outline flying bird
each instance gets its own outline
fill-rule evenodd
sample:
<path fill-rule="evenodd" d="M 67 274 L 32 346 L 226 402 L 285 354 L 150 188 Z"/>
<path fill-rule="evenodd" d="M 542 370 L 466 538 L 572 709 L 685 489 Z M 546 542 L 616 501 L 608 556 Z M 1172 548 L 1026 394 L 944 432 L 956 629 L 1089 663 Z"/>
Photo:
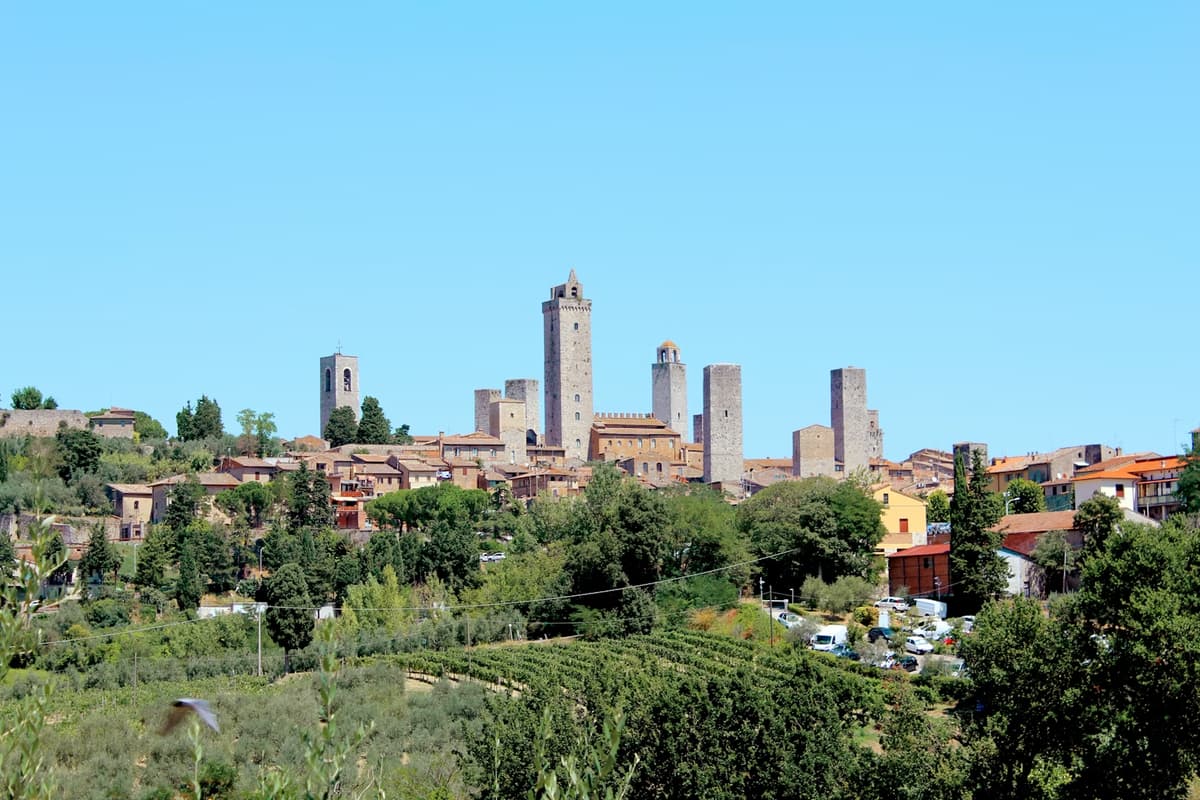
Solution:
<path fill-rule="evenodd" d="M 219 726 L 215 715 L 208 702 L 202 699 L 186 698 L 182 698 L 175 700 L 159 735 L 167 735 L 186 719 L 188 715 L 194 713 L 199 720 L 216 732 L 219 732 Z"/>

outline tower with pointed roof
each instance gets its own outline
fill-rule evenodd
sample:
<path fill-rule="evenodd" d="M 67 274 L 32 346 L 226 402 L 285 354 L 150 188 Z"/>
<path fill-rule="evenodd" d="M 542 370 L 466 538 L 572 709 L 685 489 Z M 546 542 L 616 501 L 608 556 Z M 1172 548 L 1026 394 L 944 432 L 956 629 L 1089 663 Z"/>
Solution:
<path fill-rule="evenodd" d="M 686 438 L 688 424 L 686 372 L 686 365 L 681 361 L 679 348 L 673 341 L 667 340 L 658 347 L 656 362 L 652 364 L 652 409 L 654 417 L 665 423 L 671 429 Z"/>
<path fill-rule="evenodd" d="M 552 288 L 550 300 L 542 303 L 544 330 L 544 382 L 545 440 L 548 445 L 564 447 L 567 458 L 586 459 L 593 417 L 593 386 L 590 327 L 591 301 L 583 297 L 583 289 L 572 268 L 566 283 Z"/>

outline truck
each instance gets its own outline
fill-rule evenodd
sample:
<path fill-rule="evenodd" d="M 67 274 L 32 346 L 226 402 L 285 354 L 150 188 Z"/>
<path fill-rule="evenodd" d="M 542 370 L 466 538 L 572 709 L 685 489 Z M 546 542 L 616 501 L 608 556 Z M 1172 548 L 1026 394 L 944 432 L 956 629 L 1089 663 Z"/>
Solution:
<path fill-rule="evenodd" d="M 944 620 L 947 616 L 947 606 L 945 602 L 927 598 L 914 598 L 912 602 L 915 609 L 921 616 L 934 616 Z"/>
<path fill-rule="evenodd" d="M 820 628 L 810 639 L 810 646 L 812 650 L 831 651 L 836 645 L 847 643 L 848 630 L 846 625 L 827 625 Z"/>

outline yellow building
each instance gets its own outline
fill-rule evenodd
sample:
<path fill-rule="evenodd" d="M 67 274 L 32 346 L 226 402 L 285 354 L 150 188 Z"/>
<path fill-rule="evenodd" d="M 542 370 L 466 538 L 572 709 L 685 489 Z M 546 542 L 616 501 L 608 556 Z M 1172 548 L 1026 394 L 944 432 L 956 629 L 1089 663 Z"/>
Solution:
<path fill-rule="evenodd" d="M 901 493 L 892 488 L 890 484 L 883 484 L 875 487 L 873 491 L 873 498 L 883 506 L 882 520 L 886 533 L 877 548 L 885 553 L 890 553 L 913 546 L 923 545 L 927 542 L 926 533 L 926 506 L 924 501 L 920 498 Z"/>

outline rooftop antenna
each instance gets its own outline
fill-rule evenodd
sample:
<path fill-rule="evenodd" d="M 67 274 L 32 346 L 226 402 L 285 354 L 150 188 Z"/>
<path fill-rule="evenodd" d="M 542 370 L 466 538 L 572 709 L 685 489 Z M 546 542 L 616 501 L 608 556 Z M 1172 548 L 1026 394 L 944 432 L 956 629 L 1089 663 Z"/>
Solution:
<path fill-rule="evenodd" d="M 340 340 L 340 338 L 337 343 L 336 352 L 339 356 L 340 355 L 342 354 L 342 344 Z"/>

